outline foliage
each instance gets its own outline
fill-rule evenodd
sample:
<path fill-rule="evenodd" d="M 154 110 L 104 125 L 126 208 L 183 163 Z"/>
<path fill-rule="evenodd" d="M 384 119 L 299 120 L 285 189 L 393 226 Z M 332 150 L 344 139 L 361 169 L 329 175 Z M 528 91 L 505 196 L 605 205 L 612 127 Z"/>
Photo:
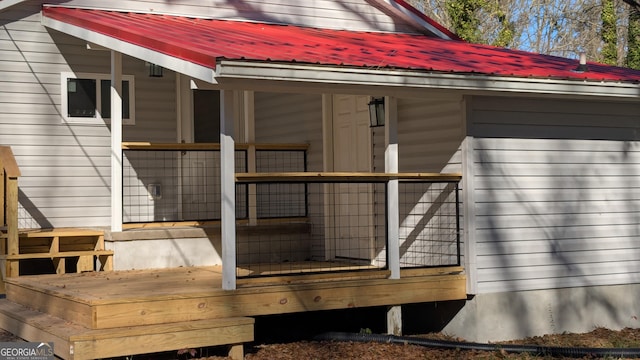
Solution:
<path fill-rule="evenodd" d="M 577 59 L 580 52 L 585 52 L 589 61 L 595 61 L 640 68 L 640 21 L 637 14 L 631 14 L 631 9 L 640 8 L 638 0 L 407 0 L 429 16 L 468 41 L 488 44 Z"/>
<path fill-rule="evenodd" d="M 484 6 L 486 6 L 486 0 L 450 0 L 446 2 L 446 8 L 452 23 L 452 30 L 460 37 L 468 42 L 477 43 L 482 43 L 482 35 L 480 32 L 480 22 L 476 14 Z"/>
<path fill-rule="evenodd" d="M 604 64 L 617 65 L 617 18 L 614 4 L 614 0 L 602 0 L 602 8 L 601 17 L 602 21 L 601 34 L 603 44 L 601 52 Z"/>
<path fill-rule="evenodd" d="M 508 15 L 501 5 L 500 0 L 446 0 L 445 4 L 452 30 L 464 40 L 475 43 L 482 43 L 505 47 L 510 46 L 515 36 L 515 25 L 510 20 Z M 489 26 L 492 21 L 493 26 Z M 490 22 L 486 22 L 487 18 Z"/>
<path fill-rule="evenodd" d="M 636 69 L 640 69 L 640 7 L 630 10 L 629 18 L 628 31 L 628 47 L 626 59 L 626 66 L 630 68 Z"/>

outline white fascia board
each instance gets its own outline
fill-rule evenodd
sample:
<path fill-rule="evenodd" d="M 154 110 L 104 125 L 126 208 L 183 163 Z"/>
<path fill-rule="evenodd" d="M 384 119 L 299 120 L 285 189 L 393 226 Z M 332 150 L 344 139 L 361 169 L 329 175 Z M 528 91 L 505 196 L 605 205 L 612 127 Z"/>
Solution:
<path fill-rule="evenodd" d="M 532 94 L 565 96 L 640 99 L 640 84 L 615 82 L 607 82 L 508 77 L 474 74 L 450 74 L 403 70 L 350 68 L 346 67 L 292 64 L 288 63 L 261 63 L 255 62 L 223 60 L 216 67 L 216 79 L 220 85 L 236 83 L 240 80 L 256 81 L 261 80 L 280 82 L 293 82 L 313 84 L 329 84 L 345 86 L 384 87 L 388 91 L 393 88 L 406 90 L 417 89 L 441 89 L 474 93 L 498 92 L 512 94 Z"/>
<path fill-rule="evenodd" d="M 0 2 L 0 11 L 2 11 L 14 5 L 25 2 L 27 0 L 3 0 L 1 1 Z"/>
<path fill-rule="evenodd" d="M 426 30 L 431 33 L 442 39 L 452 40 L 450 36 L 440 30 L 419 16 L 408 9 L 400 5 L 396 1 L 390 0 L 370 0 L 375 4 L 392 12 L 395 16 L 417 28 L 422 30 Z"/>
<path fill-rule="evenodd" d="M 152 63 L 159 65 L 163 67 L 192 77 L 210 83 L 215 83 L 215 70 L 210 68 L 183 60 L 155 51 L 136 45 L 119 40 L 109 36 L 92 31 L 54 19 L 48 18 L 42 15 L 42 25 L 47 27 L 114 51 Z"/>

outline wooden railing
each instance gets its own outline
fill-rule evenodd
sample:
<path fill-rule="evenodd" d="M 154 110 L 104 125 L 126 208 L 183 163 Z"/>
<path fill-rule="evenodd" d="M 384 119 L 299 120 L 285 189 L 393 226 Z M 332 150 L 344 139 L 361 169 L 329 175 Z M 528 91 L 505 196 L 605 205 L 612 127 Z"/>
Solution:
<path fill-rule="evenodd" d="M 0 209 L 0 219 L 2 219 L 2 232 L 0 232 L 0 254 L 19 254 L 18 235 L 18 178 L 21 174 L 13 153 L 9 146 L 0 146 L 0 203 L 3 205 Z M 17 272 L 17 268 L 13 269 Z"/>

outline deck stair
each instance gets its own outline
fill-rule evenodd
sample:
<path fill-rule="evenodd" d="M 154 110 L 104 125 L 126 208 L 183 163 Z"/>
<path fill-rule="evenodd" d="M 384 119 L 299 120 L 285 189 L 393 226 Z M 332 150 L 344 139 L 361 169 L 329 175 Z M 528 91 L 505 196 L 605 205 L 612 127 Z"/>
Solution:
<path fill-rule="evenodd" d="M 28 341 L 39 342 L 53 342 L 55 354 L 62 359 L 101 359 L 184 349 L 217 346 L 229 346 L 229 357 L 241 360 L 244 356 L 243 343 L 254 340 L 254 318 L 235 314 L 219 313 L 220 308 L 211 308 L 210 297 L 218 295 L 225 299 L 229 297 L 216 288 L 209 270 L 186 268 L 172 270 L 157 270 L 86 272 L 60 275 L 55 274 L 27 276 L 8 278 L 6 299 L 0 300 L 0 327 Z M 219 275 L 216 269 L 212 276 Z"/>
<path fill-rule="evenodd" d="M 242 317 L 211 320 L 187 321 L 164 324 L 124 327 L 105 329 L 90 329 L 6 300 L 0 300 L 0 327 L 26 340 L 37 342 L 53 342 L 56 356 L 63 359 L 85 360 L 118 357 L 157 352 L 231 344 L 229 354 L 232 359 L 242 359 L 244 355 L 242 344 L 253 340 L 253 332 L 254 318 Z"/>

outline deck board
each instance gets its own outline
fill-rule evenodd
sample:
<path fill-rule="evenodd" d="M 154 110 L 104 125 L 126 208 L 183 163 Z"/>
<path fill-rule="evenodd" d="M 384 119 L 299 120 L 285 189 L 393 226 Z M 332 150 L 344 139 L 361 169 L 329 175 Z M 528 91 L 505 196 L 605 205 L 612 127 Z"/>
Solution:
<path fill-rule="evenodd" d="M 70 321 L 91 329 L 100 329 L 158 324 L 162 323 L 279 314 L 308 311 L 340 309 L 462 299 L 466 298 L 465 279 L 460 267 L 415 272 L 396 280 L 389 280 L 387 271 L 365 271 L 323 274 L 308 274 L 296 276 L 278 276 L 243 280 L 237 290 L 221 290 L 221 267 L 185 267 L 184 268 L 83 273 L 77 274 L 27 276 L 9 279 L 7 283 L 7 299 Z"/>

